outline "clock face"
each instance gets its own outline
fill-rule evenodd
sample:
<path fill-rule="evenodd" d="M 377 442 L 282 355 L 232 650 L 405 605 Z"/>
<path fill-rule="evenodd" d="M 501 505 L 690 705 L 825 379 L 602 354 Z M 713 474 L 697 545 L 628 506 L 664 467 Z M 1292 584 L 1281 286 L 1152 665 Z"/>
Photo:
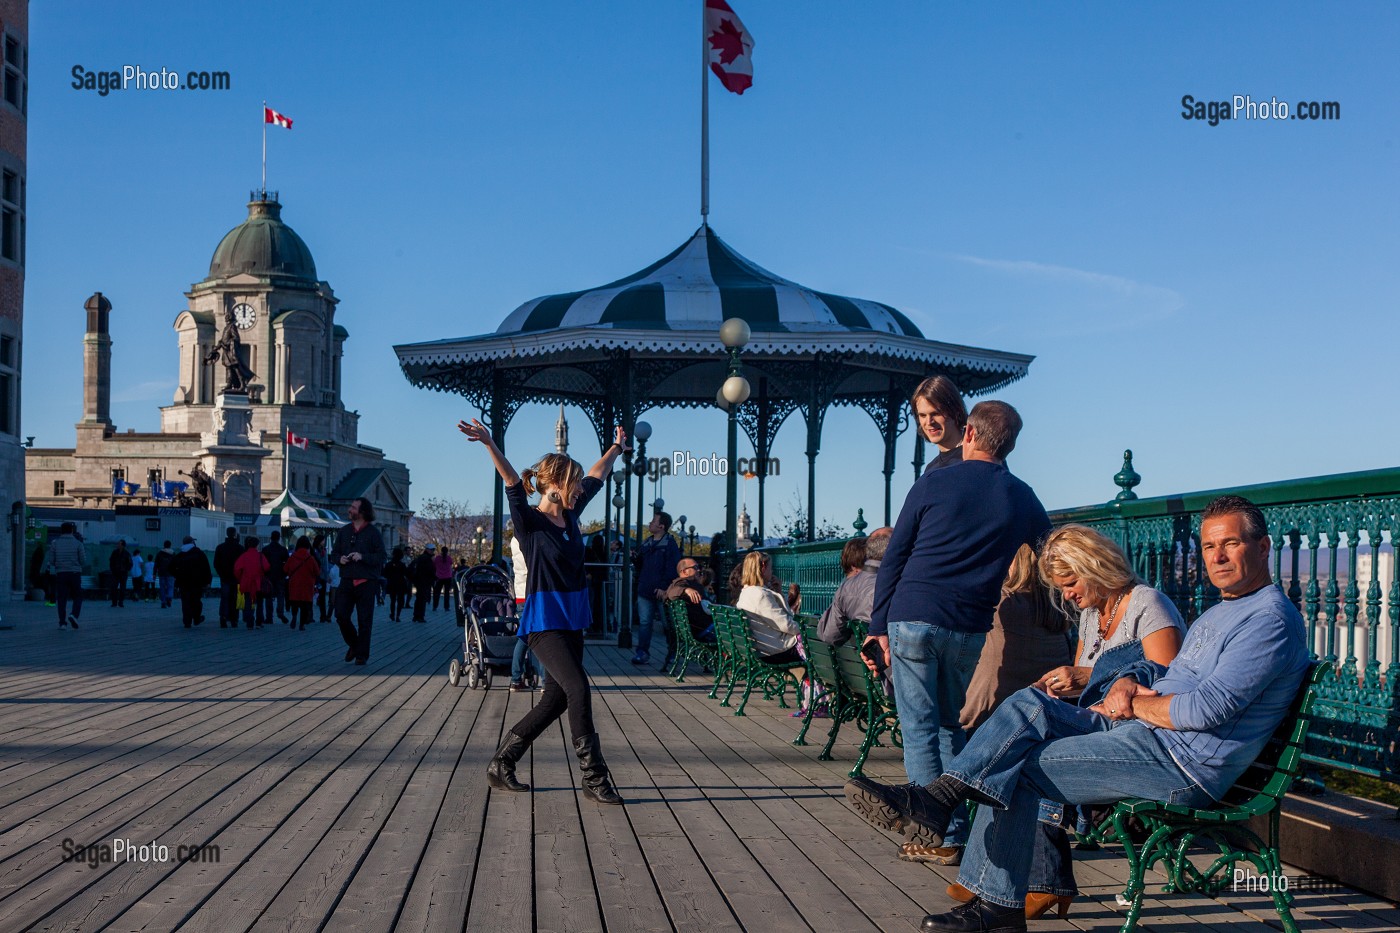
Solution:
<path fill-rule="evenodd" d="M 233 318 L 236 325 L 241 329 L 247 329 L 252 327 L 256 322 L 256 311 L 253 306 L 246 303 L 240 303 L 233 307 Z"/>

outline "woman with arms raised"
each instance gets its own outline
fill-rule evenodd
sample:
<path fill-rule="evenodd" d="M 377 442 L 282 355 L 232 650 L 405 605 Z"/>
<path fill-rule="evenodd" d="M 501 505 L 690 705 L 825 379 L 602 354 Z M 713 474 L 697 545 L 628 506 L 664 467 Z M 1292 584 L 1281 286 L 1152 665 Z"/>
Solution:
<path fill-rule="evenodd" d="M 583 667 L 583 633 L 592 623 L 578 515 L 602 487 L 617 456 L 624 451 L 626 434 L 617 427 L 614 442 L 585 476 L 580 464 L 563 454 L 549 454 L 519 475 L 478 420 L 459 422 L 458 429 L 472 441 L 483 443 L 504 482 L 514 529 L 528 567 L 527 590 L 518 633 L 550 675 L 539 703 L 506 734 L 488 768 L 488 782 L 495 789 L 522 792 L 531 789 L 515 777 L 515 766 L 535 738 L 567 710 L 573 743 L 581 768 L 584 794 L 599 803 L 623 804 L 615 790 L 594 729 L 588 680 Z M 542 495 L 538 506 L 531 506 L 528 498 L 537 491 Z"/>

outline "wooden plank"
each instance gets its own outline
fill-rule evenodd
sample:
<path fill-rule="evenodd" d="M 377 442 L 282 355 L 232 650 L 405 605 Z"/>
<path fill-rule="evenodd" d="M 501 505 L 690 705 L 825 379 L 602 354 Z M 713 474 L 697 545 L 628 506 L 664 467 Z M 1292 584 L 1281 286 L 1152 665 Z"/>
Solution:
<path fill-rule="evenodd" d="M 279 795 L 288 802 L 303 800 L 305 788 L 296 781 L 278 781 L 278 768 L 253 767 L 248 779 L 264 793 L 254 795 L 255 803 L 242 809 L 246 812 L 230 811 L 216 801 L 207 812 L 191 814 L 194 825 L 173 824 L 180 810 L 171 819 L 146 829 L 147 837 L 132 835 L 132 839 L 164 842 L 172 848 L 181 843 L 213 843 L 225 851 L 236 853 L 248 850 L 235 845 L 231 846 L 201 823 L 212 819 L 221 831 L 233 826 L 243 829 L 259 826 L 260 820 L 255 816 L 249 819 L 246 811 Z M 11 915 L 38 919 L 52 913 L 61 922 L 77 912 L 91 924 L 93 909 L 114 913 L 128 902 L 110 894 L 100 899 L 80 898 L 81 891 L 51 891 L 41 898 L 31 897 L 35 885 L 30 885 L 26 890 L 27 899 L 22 910 Z M 125 863 L 87 874 L 85 888 L 100 884 L 102 889 L 141 893 L 143 883 L 147 888 L 177 870 L 169 866 Z M 366 735 L 351 733 L 350 727 L 363 722 L 387 719 L 391 713 L 371 708 L 367 711 L 346 710 L 341 722 L 344 728 L 335 732 L 324 732 L 297 749 L 303 753 L 339 743 L 351 752 L 366 741 Z M 316 760 L 296 764 L 294 759 L 282 774 L 291 774 L 305 781 L 326 780 L 334 765 L 316 766 Z M 423 689 L 420 681 L 385 679 L 385 686 L 408 696 L 413 689 Z M 285 822 L 286 814 L 280 814 L 268 822 Z M 247 783 L 237 786 L 246 795 Z M 245 767 L 257 764 L 246 761 Z"/>
<path fill-rule="evenodd" d="M 482 697 L 480 711 L 452 774 L 441 809 L 402 904 L 395 930 L 419 933 L 457 933 L 464 928 L 476 868 L 478 851 L 485 830 L 486 810 L 489 794 L 485 779 L 486 767 L 500 741 L 501 723 L 509 697 L 505 690 L 493 689 L 476 695 Z M 522 769 L 522 778 L 528 781 L 528 767 Z"/>

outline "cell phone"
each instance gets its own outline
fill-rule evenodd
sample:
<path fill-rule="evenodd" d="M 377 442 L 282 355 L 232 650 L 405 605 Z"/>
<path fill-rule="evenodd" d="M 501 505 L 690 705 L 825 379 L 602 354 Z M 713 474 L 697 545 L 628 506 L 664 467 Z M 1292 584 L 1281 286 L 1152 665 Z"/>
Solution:
<path fill-rule="evenodd" d="M 877 675 L 884 672 L 886 665 L 884 653 L 879 642 L 873 640 L 864 644 L 860 649 L 860 653 L 869 660 L 875 666 Z"/>

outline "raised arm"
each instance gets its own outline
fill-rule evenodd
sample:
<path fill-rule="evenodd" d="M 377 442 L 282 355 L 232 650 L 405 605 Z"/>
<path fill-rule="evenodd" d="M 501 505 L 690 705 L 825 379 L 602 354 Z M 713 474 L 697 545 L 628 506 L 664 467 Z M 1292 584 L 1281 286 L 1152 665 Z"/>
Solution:
<path fill-rule="evenodd" d="M 482 443 L 485 445 L 496 469 L 507 486 L 513 486 L 521 482 L 521 477 L 499 449 L 490 435 L 489 430 L 476 419 L 464 420 L 458 422 L 458 430 L 465 434 L 469 440 Z"/>
<path fill-rule="evenodd" d="M 613 465 L 617 457 L 627 451 L 625 430 L 618 425 L 615 429 L 615 441 L 609 448 L 605 450 L 599 460 L 592 466 L 587 475 L 600 480 L 606 480 L 612 471 Z"/>

